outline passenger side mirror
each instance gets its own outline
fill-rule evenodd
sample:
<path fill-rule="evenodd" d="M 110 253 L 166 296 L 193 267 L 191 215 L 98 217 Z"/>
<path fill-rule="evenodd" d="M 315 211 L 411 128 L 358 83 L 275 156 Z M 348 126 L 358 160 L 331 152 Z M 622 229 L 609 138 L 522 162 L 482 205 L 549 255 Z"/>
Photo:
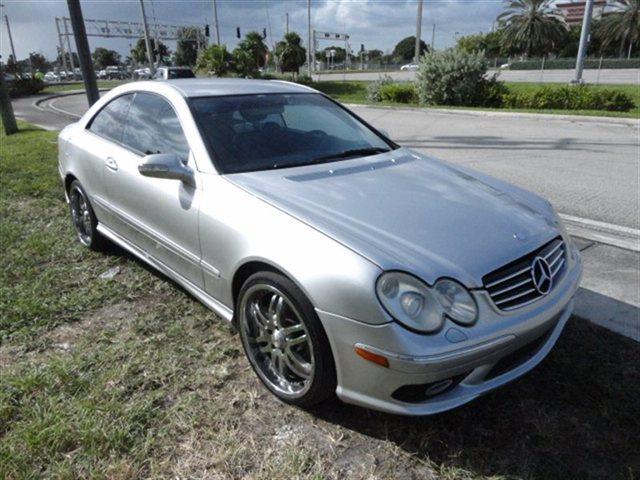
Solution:
<path fill-rule="evenodd" d="M 176 154 L 152 154 L 144 157 L 138 167 L 138 169 L 141 175 L 154 178 L 173 179 L 179 180 L 188 185 L 195 186 L 195 180 L 193 170 L 185 165 Z"/>

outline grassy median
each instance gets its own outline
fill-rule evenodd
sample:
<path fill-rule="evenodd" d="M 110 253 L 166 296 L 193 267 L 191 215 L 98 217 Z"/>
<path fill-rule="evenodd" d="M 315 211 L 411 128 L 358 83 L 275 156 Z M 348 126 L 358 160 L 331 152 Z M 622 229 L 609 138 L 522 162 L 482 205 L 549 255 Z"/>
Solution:
<path fill-rule="evenodd" d="M 512 384 L 445 415 L 415 419 L 392 416 L 332 402 L 310 413 L 277 402 L 260 384 L 245 361 L 237 336 L 219 319 L 173 283 L 115 247 L 104 253 L 91 253 L 75 241 L 56 168 L 56 135 L 20 123 L 21 132 L 10 137 L 0 136 L 0 240 L 2 248 L 0 288 L 0 478 L 231 478 L 290 479 L 357 478 L 406 479 L 607 478 L 636 479 L 640 473 L 640 454 L 636 445 L 640 428 L 640 344 L 573 318 L 550 357 L 533 372 Z M 118 271 L 110 280 L 99 277 L 112 268 Z"/>

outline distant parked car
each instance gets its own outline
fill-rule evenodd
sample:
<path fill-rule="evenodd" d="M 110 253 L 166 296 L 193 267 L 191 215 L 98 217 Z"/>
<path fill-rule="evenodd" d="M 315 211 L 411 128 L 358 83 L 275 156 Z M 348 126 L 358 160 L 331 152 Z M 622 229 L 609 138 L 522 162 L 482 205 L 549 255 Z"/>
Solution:
<path fill-rule="evenodd" d="M 195 74 L 193 72 L 190 67 L 178 66 L 174 67 L 159 67 L 153 77 L 154 80 L 165 80 L 183 78 L 195 78 Z"/>
<path fill-rule="evenodd" d="M 500 65 L 499 69 L 508 69 L 510 68 L 510 64 L 509 63 L 505 63 L 505 64 Z"/>
<path fill-rule="evenodd" d="M 126 73 L 125 72 L 121 67 L 117 66 L 107 66 L 105 70 L 106 74 L 106 78 L 110 80 L 115 80 L 113 79 L 121 80 L 125 78 L 126 77 Z"/>
<path fill-rule="evenodd" d="M 134 70 L 134 78 L 139 79 L 150 79 L 151 77 L 151 72 L 150 68 L 147 67 Z"/>
<path fill-rule="evenodd" d="M 419 65 L 415 63 L 411 63 L 409 64 L 408 64 L 401 66 L 400 70 L 403 71 L 416 71 L 419 69 Z"/>
<path fill-rule="evenodd" d="M 107 79 L 107 73 L 105 69 L 104 69 L 97 71 L 97 78 L 100 79 Z"/>
<path fill-rule="evenodd" d="M 50 83 L 59 82 L 60 80 L 60 76 L 51 71 L 48 71 L 44 76 L 44 81 Z"/>

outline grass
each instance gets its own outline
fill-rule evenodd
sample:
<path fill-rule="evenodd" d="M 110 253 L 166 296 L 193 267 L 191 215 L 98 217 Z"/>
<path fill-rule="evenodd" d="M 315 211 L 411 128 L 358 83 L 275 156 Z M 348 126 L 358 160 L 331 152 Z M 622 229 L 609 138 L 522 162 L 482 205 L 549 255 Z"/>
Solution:
<path fill-rule="evenodd" d="M 539 109 L 517 109 L 474 107 L 459 107 L 443 106 L 423 107 L 427 108 L 451 108 L 465 110 L 516 112 L 592 116 L 597 116 L 631 118 L 640 118 L 640 87 L 636 85 L 598 85 L 592 87 L 598 89 L 605 88 L 619 90 L 630 95 L 634 102 L 636 107 L 628 112 L 617 112 L 597 110 L 561 110 Z M 369 82 L 365 81 L 323 81 L 314 83 L 313 87 L 331 96 L 340 102 L 347 103 L 369 104 L 376 105 L 420 107 L 417 103 L 407 104 L 386 102 L 374 103 L 368 101 L 366 97 L 366 87 Z M 514 92 L 524 92 L 538 89 L 541 85 L 537 83 L 506 82 L 507 87 Z M 559 86 L 564 84 L 556 83 L 549 83 L 545 86 Z"/>
<path fill-rule="evenodd" d="M 640 425 L 640 344 L 574 318 L 547 360 L 529 375 L 466 406 L 439 416 L 414 419 L 387 415 L 333 402 L 308 413 L 276 401 L 260 384 L 244 359 L 237 336 L 219 319 L 174 284 L 115 247 L 104 253 L 87 252 L 74 238 L 56 169 L 55 133 L 42 131 L 20 122 L 20 134 L 0 138 L 0 325 L 0 478 L 92 478 L 133 479 L 140 478 L 321 479 L 325 478 L 554 479 L 639 478 L 640 458 L 637 442 Z M 100 274 L 116 266 L 120 271 L 112 280 L 100 280 Z"/>
<path fill-rule="evenodd" d="M 60 85 L 52 84 L 48 84 L 45 88 L 41 93 L 46 94 L 53 94 L 70 91 L 77 90 L 84 90 L 84 84 L 81 82 L 76 84 L 66 84 Z M 129 82 L 125 80 L 97 80 L 98 88 L 113 88 L 124 83 Z"/>

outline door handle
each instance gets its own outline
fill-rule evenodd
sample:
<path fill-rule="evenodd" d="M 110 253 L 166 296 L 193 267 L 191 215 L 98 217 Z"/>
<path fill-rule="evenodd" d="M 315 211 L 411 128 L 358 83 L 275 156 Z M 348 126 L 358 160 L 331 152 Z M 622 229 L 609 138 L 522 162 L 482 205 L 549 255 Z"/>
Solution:
<path fill-rule="evenodd" d="M 118 166 L 116 161 L 111 157 L 108 157 L 105 161 L 106 167 L 113 171 L 117 171 L 118 170 Z"/>

